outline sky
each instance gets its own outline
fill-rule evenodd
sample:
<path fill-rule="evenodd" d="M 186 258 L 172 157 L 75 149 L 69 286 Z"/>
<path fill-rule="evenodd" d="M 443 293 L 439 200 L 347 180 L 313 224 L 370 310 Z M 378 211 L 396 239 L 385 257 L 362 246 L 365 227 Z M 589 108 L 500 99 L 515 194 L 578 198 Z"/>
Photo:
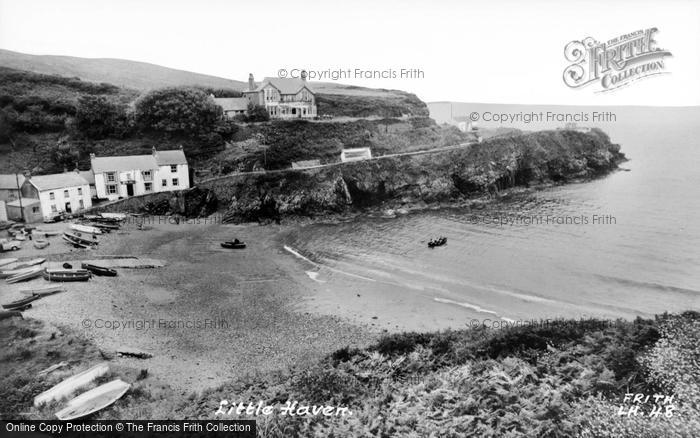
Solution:
<path fill-rule="evenodd" d="M 558 1 L 552 0 L 518 1 L 410 0 L 398 1 L 362 0 L 352 1 L 276 0 L 248 1 L 202 0 L 198 1 L 0 0 L 0 48 L 27 53 L 100 58 L 123 58 L 245 81 L 251 71 L 258 78 L 278 75 L 280 68 L 289 72 L 306 69 L 312 72 L 352 71 L 350 75 L 337 82 L 379 88 L 401 89 L 417 94 L 423 101 L 447 101 L 538 104 L 606 105 L 700 105 L 700 0 L 642 1 Z M 571 41 L 591 37 L 602 42 L 640 29 L 657 27 L 656 43 L 673 54 L 664 59 L 666 74 L 649 77 L 613 92 L 597 93 L 590 87 L 571 89 L 562 82 L 563 71 L 570 63 L 564 58 L 564 47 Z M 359 72 L 394 71 L 398 77 L 381 78 Z M 413 78 L 400 78 L 401 69 L 418 69 Z"/>

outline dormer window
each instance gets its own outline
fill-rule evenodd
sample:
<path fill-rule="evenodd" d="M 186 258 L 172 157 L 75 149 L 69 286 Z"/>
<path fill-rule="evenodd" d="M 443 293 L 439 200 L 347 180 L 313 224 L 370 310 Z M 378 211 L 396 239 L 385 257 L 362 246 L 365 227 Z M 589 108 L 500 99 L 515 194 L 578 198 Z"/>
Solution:
<path fill-rule="evenodd" d="M 177 165 L 171 165 L 170 168 L 171 173 L 176 173 L 177 171 Z"/>

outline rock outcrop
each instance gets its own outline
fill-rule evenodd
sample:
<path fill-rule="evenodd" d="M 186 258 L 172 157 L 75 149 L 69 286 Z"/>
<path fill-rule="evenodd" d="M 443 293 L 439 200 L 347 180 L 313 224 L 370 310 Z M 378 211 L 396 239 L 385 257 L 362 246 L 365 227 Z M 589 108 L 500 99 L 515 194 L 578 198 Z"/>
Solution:
<path fill-rule="evenodd" d="M 287 215 L 312 216 L 387 205 L 396 206 L 419 203 L 449 202 L 495 194 L 507 188 L 550 182 L 564 182 L 574 179 L 590 178 L 603 175 L 617 168 L 618 163 L 625 160 L 619 145 L 613 144 L 604 132 L 596 129 L 586 133 L 566 130 L 547 131 L 491 139 L 467 148 L 437 153 L 363 161 L 325 168 L 254 175 L 243 175 L 221 178 L 199 185 L 215 193 L 225 211 L 225 220 L 231 222 L 274 220 Z"/>

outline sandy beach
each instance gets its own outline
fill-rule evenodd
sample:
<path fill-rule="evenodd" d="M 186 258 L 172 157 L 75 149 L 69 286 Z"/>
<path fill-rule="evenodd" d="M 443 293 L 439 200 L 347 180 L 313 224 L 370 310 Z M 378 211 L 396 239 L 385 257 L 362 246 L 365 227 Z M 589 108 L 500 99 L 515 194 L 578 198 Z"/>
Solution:
<path fill-rule="evenodd" d="M 151 375 L 184 392 L 203 390 L 248 374 L 308 364 L 343 346 L 364 346 L 371 342 L 387 325 L 368 318 L 365 324 L 354 324 L 343 315 L 351 315 L 355 309 L 339 303 L 337 317 L 312 311 L 314 301 L 324 302 L 334 297 L 322 285 L 305 274 L 305 263 L 289 254 L 274 238 L 284 227 L 251 225 L 237 226 L 200 221 L 178 224 L 156 218 L 139 230 L 135 223 L 126 223 L 121 230 L 100 236 L 100 243 L 95 249 L 79 250 L 71 248 L 58 236 L 50 238 L 51 246 L 39 251 L 28 240 L 19 251 L 2 254 L 25 260 L 37 257 L 47 257 L 49 266 L 112 255 L 129 255 L 164 261 L 165 267 L 145 269 L 118 269 L 119 277 L 94 277 L 90 281 L 65 283 L 68 291 L 38 300 L 24 315 L 82 334 L 110 356 L 122 345 L 148 352 L 154 356 L 147 360 L 115 356 L 114 361 L 125 366 L 148 368 Z M 20 291 L 50 285 L 43 278 L 10 285 L 2 283 L 0 302 L 8 302 L 25 296 Z M 229 250 L 220 247 L 220 242 L 235 237 L 247 241 L 246 250 Z M 67 223 L 41 224 L 40 229 L 62 230 L 68 227 Z"/>

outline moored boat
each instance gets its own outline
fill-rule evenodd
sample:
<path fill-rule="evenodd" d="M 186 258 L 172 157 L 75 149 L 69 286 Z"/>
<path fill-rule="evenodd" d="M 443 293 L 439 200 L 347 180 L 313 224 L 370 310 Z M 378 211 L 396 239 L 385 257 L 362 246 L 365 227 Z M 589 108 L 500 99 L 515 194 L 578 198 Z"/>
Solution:
<path fill-rule="evenodd" d="M 117 276 L 117 271 L 114 269 L 106 267 L 88 263 L 81 263 L 81 267 L 89 271 L 93 274 L 99 276 Z"/>
<path fill-rule="evenodd" d="M 43 278 L 49 281 L 62 282 L 83 281 L 87 281 L 90 279 L 91 275 L 90 271 L 83 269 L 48 269 L 48 268 L 43 271 Z"/>

